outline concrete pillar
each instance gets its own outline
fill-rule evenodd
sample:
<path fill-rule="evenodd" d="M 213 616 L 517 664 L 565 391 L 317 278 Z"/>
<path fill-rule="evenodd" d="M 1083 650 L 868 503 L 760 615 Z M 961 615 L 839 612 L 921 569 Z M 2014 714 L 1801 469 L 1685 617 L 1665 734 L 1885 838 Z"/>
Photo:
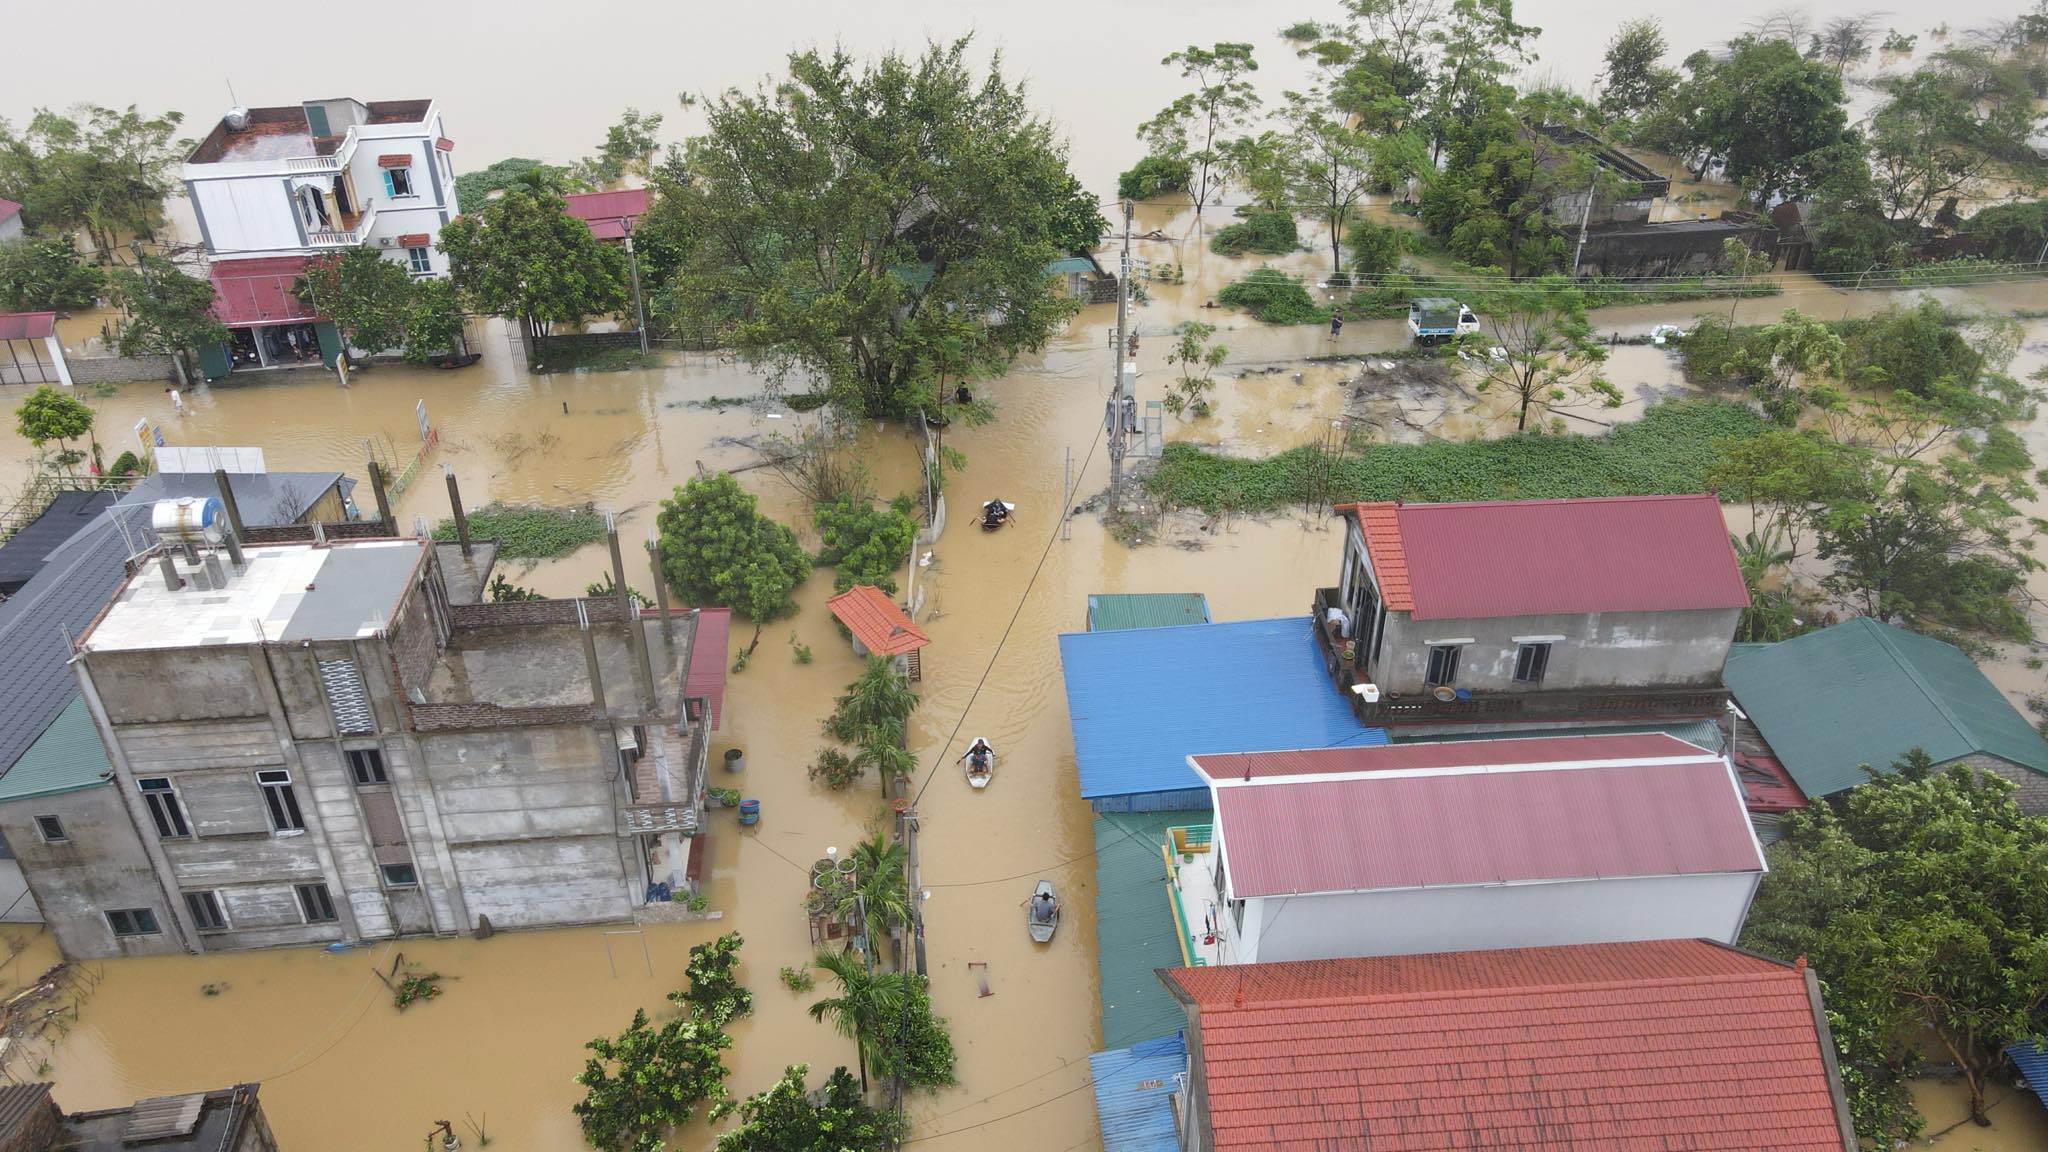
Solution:
<path fill-rule="evenodd" d="M 74 382 L 70 374 L 61 341 L 54 332 L 44 338 L 45 347 L 50 354 L 60 382 L 65 387 L 72 387 Z"/>
<path fill-rule="evenodd" d="M 472 554 L 472 546 L 466 516 L 460 496 L 456 477 L 450 468 L 444 464 L 444 473 L 453 517 L 456 527 L 462 555 L 468 559 Z"/>
<path fill-rule="evenodd" d="M 246 538 L 245 529 L 233 491 L 229 475 L 224 469 L 216 468 L 214 474 L 219 496 L 228 519 L 229 525 L 235 538 L 240 539 Z"/>

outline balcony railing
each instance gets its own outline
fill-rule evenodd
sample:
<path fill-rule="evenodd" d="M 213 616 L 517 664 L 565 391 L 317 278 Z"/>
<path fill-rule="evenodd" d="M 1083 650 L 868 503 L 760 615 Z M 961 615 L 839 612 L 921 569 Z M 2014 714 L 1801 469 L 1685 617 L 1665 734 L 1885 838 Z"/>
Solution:
<path fill-rule="evenodd" d="M 340 155 L 327 155 L 329 156 L 293 157 L 286 159 L 287 171 L 298 173 L 324 172 L 337 171 L 341 168 L 342 162 Z"/>
<path fill-rule="evenodd" d="M 1432 694 L 1384 695 L 1370 703 L 1351 688 L 1362 679 L 1342 651 L 1343 642 L 1324 625 L 1326 609 L 1341 604 L 1338 588 L 1317 589 L 1313 601 L 1315 642 L 1335 690 L 1342 694 L 1361 723 L 1375 726 L 1535 723 L 1581 721 L 1608 723 L 1631 721 L 1653 722 L 1720 716 L 1729 696 L 1722 686 L 1629 687 L 1561 689 L 1526 688 L 1510 692 L 1464 692 L 1449 700 L 1439 700 Z"/>
<path fill-rule="evenodd" d="M 308 246 L 318 248 L 344 248 L 360 246 L 367 240 L 376 215 L 375 202 L 366 202 L 361 212 L 355 216 L 351 226 L 314 229 L 308 232 Z"/>

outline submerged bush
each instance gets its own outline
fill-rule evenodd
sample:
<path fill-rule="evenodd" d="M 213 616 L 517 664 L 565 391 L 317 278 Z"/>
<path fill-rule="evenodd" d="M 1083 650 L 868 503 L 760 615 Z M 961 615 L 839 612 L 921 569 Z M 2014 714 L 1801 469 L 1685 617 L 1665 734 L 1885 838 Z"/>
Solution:
<path fill-rule="evenodd" d="M 1244 309 L 1263 322 L 1283 325 L 1321 322 L 1327 318 L 1328 312 L 1317 305 L 1300 279 L 1269 266 L 1262 266 L 1240 281 L 1227 285 L 1218 295 L 1218 301 L 1225 306 Z"/>

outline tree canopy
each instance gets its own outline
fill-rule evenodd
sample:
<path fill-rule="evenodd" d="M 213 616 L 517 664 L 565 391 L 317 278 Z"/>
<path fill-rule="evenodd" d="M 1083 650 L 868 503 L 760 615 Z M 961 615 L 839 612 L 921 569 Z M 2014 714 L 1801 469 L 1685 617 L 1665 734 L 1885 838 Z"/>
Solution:
<path fill-rule="evenodd" d="M 626 302 L 626 272 L 623 252 L 597 242 L 584 222 L 568 215 L 563 199 L 536 173 L 530 172 L 509 186 L 501 197 L 470 208 L 442 229 L 438 248 L 449 256 L 451 280 L 472 311 L 515 317 L 545 356 L 548 334 L 555 325 L 578 327 L 587 317 L 616 310 Z"/>
<path fill-rule="evenodd" d="M 1842 81 L 1826 64 L 1805 58 L 1786 40 L 1745 36 L 1730 42 L 1725 58 L 1698 51 L 1683 62 L 1688 75 L 1671 94 L 1655 123 L 1645 128 L 1638 138 L 1686 156 L 1700 176 L 1717 167 L 1759 204 L 1784 196 L 1797 196 L 1814 188 L 1840 156 L 1834 147 L 1854 140 L 1848 132 Z"/>
<path fill-rule="evenodd" d="M 1903 1082 L 1919 1065 L 1922 1033 L 1963 1072 L 1973 1116 L 1984 1118 L 1986 1084 L 2002 1065 L 2004 1044 L 2048 1034 L 2048 935 L 2040 911 L 2048 906 L 2048 822 L 2019 813 L 2010 782 L 1960 764 L 1936 771 L 1924 751 L 1904 749 L 1892 772 L 1784 818 L 1785 840 L 1769 849 L 1769 868 L 1750 910 L 1741 944 L 1788 960 L 1804 955 L 1821 979 L 1857 1134 L 1879 1148 L 1915 1136 L 1923 1125 Z"/>
<path fill-rule="evenodd" d="M 318 313 L 333 321 L 344 338 L 345 347 L 375 353 L 404 344 L 413 307 L 414 281 L 406 267 L 382 257 L 376 248 L 359 247 L 309 263 L 297 291 Z"/>
<path fill-rule="evenodd" d="M 1680 74 L 1662 63 L 1667 47 L 1661 22 L 1653 17 L 1624 20 L 1608 43 L 1599 80 L 1599 109 L 1606 115 L 1623 118 L 1633 117 L 1660 105 L 1679 84 Z"/>
<path fill-rule="evenodd" d="M 678 592 L 693 603 L 730 606 L 755 621 L 754 644 L 758 643 L 762 623 L 794 609 L 791 592 L 810 573 L 811 561 L 799 545 L 793 531 L 758 512 L 756 497 L 745 491 L 731 475 L 724 472 L 693 478 L 663 502 L 657 521 L 665 576 Z"/>
<path fill-rule="evenodd" d="M 193 375 L 191 359 L 203 348 L 228 341 L 228 331 L 214 315 L 215 293 L 211 283 L 186 274 L 166 257 L 144 254 L 134 266 L 116 267 L 111 273 L 112 297 L 128 314 L 116 331 L 116 344 L 122 355 L 165 354 L 175 356 L 189 380 Z"/>
<path fill-rule="evenodd" d="M 0 311 L 71 311 L 93 307 L 105 282 L 103 271 L 84 262 L 68 234 L 48 237 L 25 237 L 0 243 Z"/>
<path fill-rule="evenodd" d="M 39 231 L 82 230 L 104 260 L 127 241 L 153 238 L 163 223 L 163 201 L 175 188 L 175 170 L 191 147 L 191 141 L 177 137 L 183 114 L 144 115 L 133 105 L 120 110 L 86 104 L 64 113 L 38 108 L 20 134 L 0 119 L 0 196 L 20 202 L 29 228 Z"/>
<path fill-rule="evenodd" d="M 1249 125 L 1261 102 L 1246 75 L 1258 69 L 1251 44 L 1220 41 L 1208 49 L 1195 44 L 1164 57 L 1161 65 L 1179 68 L 1182 78 L 1194 82 L 1194 89 L 1176 99 L 1138 129 L 1140 138 L 1146 141 L 1152 155 L 1188 162 L 1191 177 L 1188 186 L 1197 214 L 1221 191 L 1224 175 L 1229 169 L 1231 134 Z"/>
<path fill-rule="evenodd" d="M 896 1146 L 902 1135 L 902 1125 L 894 1112 L 870 1107 L 863 1101 L 859 1084 L 844 1067 L 836 1067 L 815 1096 L 807 1088 L 808 1064 L 788 1065 L 781 1079 L 765 1091 L 749 1097 L 739 1105 L 740 1125 L 719 1135 L 717 1152 L 883 1152 Z"/>
<path fill-rule="evenodd" d="M 1492 335 L 1474 340 L 1485 347 L 1476 358 L 1479 391 L 1505 390 L 1514 405 L 1518 431 L 1527 430 L 1529 414 L 1574 399 L 1597 397 L 1611 407 L 1620 405 L 1620 392 L 1597 373 L 1605 357 L 1605 349 L 1594 337 L 1586 318 L 1584 292 L 1565 277 L 1554 276 L 1502 285 L 1480 298 L 1478 306 L 1491 326 Z"/>
<path fill-rule="evenodd" d="M 908 416 L 955 380 L 999 372 L 1020 352 L 1038 348 L 1079 306 L 1055 294 L 1045 266 L 1100 236 L 1099 212 L 1067 168 L 1065 148 L 996 61 L 980 76 L 968 66 L 966 40 L 928 46 L 915 60 L 893 52 L 864 65 L 843 52 L 791 54 L 787 77 L 750 93 L 732 90 L 707 103 L 708 134 L 689 143 L 687 166 L 696 190 L 695 247 L 662 297 L 671 317 L 716 323 L 729 343 L 780 378 L 799 373 L 844 410 L 870 416 Z"/>

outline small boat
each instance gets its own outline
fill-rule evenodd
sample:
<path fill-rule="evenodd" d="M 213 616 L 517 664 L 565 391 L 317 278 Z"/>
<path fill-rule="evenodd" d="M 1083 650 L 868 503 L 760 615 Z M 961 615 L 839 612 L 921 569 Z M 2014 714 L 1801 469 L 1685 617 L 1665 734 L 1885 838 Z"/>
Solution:
<path fill-rule="evenodd" d="M 432 358 L 429 362 L 433 367 L 441 369 L 456 369 L 466 367 L 479 362 L 482 358 L 481 353 L 469 353 L 462 355 L 446 355 Z"/>
<path fill-rule="evenodd" d="M 1015 504 L 1000 500 L 993 500 L 983 503 L 980 524 L 984 531 L 995 531 L 1007 523 L 1015 509 Z"/>
<path fill-rule="evenodd" d="M 967 781 L 976 791 L 985 788 L 991 780 L 996 766 L 996 755 L 992 745 L 983 738 L 977 737 L 961 760 Z M 977 750 L 985 751 L 984 755 L 977 759 Z"/>
<path fill-rule="evenodd" d="M 1048 943 L 1053 937 L 1057 928 L 1059 917 L 1059 903 L 1051 881 L 1041 879 L 1037 884 L 1027 909 L 1027 926 L 1031 939 L 1038 943 Z"/>

